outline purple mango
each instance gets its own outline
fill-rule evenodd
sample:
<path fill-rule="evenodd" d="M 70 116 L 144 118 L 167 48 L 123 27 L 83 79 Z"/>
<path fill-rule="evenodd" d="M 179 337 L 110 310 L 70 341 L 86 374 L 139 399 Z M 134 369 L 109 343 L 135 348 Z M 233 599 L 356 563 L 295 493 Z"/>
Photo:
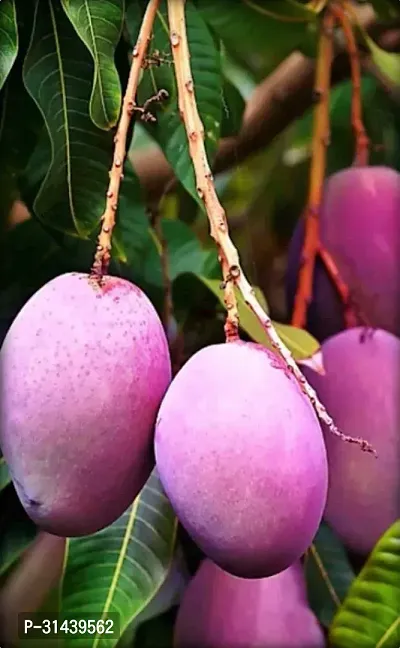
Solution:
<path fill-rule="evenodd" d="M 173 380 L 162 402 L 156 424 L 155 443 L 156 461 L 161 482 L 181 523 L 206 555 L 224 569 L 234 575 L 253 578 L 270 576 L 285 569 L 303 554 L 311 543 L 319 525 L 326 500 L 327 486 L 327 461 L 322 432 L 314 410 L 291 373 L 277 355 L 257 344 L 240 342 L 208 346 L 192 356 Z"/>
<path fill-rule="evenodd" d="M 384 531 L 400 516 L 400 441 L 398 391 L 400 380 L 400 339 L 385 331 L 357 328 L 344 331 L 324 342 L 322 348 L 326 375 L 322 376 L 305 367 L 304 372 L 341 431 L 352 437 L 360 437 L 370 442 L 377 452 L 377 457 L 361 451 L 359 447 L 342 441 L 324 429 L 329 465 L 329 484 L 327 505 L 324 517 L 349 548 L 360 554 L 368 554 Z"/>
<path fill-rule="evenodd" d="M 320 233 L 322 243 L 332 256 L 343 279 L 348 285 L 356 303 L 370 325 L 400 335 L 400 311 L 398 307 L 398 297 L 400 290 L 400 275 L 398 264 L 400 253 L 400 174 L 391 168 L 383 167 L 352 167 L 334 174 L 327 180 L 320 217 Z M 333 284 L 321 262 L 317 260 L 314 278 L 313 299 L 309 309 L 307 329 L 321 341 L 345 329 L 343 307 Z M 289 250 L 287 278 L 287 296 L 289 311 L 293 308 L 302 245 L 304 237 L 304 224 L 302 220 L 297 226 Z"/>
<path fill-rule="evenodd" d="M 306 587 L 301 564 L 297 562 L 277 575 L 262 579 L 242 579 L 228 574 L 207 559 L 202 564 L 186 590 L 177 617 L 174 636 L 174 648 L 323 648 L 325 644 L 324 634 L 315 616 L 308 605 Z"/>
<path fill-rule="evenodd" d="M 5 339 L 0 354 L 2 369 L 0 446 L 8 464 L 16 490 L 27 513 L 44 531 L 62 536 L 78 536 L 93 533 L 115 521 L 132 502 L 147 480 L 154 465 L 153 444 L 154 426 L 159 405 L 171 379 L 171 369 L 167 341 L 157 313 L 144 293 L 128 281 L 109 276 L 105 277 L 103 287 L 94 286 L 87 275 L 71 273 L 60 276 L 46 284 L 27 302 L 14 321 Z"/>

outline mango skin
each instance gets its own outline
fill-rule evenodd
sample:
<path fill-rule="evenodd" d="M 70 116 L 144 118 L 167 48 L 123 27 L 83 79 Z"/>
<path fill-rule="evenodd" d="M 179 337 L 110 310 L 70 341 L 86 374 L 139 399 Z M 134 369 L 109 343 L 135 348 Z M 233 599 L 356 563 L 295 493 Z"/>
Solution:
<path fill-rule="evenodd" d="M 398 392 L 400 381 L 400 340 L 386 331 L 365 329 L 356 327 L 343 332 L 324 342 L 322 348 L 326 375 L 322 376 L 305 367 L 303 371 L 342 432 L 353 437 L 362 437 L 371 443 L 378 454 L 377 458 L 338 439 L 325 429 L 324 433 L 328 456 L 329 470 L 329 485 L 326 511 L 323 516 L 349 548 L 360 554 L 368 554 L 384 531 L 400 517 L 400 441 Z"/>
<path fill-rule="evenodd" d="M 400 256 L 400 174 L 391 168 L 380 166 L 362 168 L 353 167 L 345 169 L 333 175 L 327 180 L 320 217 L 320 230 L 321 240 L 334 259 L 344 282 L 348 284 L 356 302 L 366 317 L 370 326 L 387 330 L 400 336 L 400 311 L 398 305 L 398 296 L 400 292 L 400 275 L 398 263 Z M 337 333 L 345 328 L 343 308 L 332 283 L 321 262 L 317 261 L 314 279 L 313 299 L 308 312 L 308 330 L 321 341 Z M 301 220 L 295 230 L 289 251 L 287 278 L 287 299 L 290 312 L 293 308 L 302 244 L 304 237 L 304 225 Z"/>
<path fill-rule="evenodd" d="M 305 582 L 301 565 L 298 561 L 280 574 L 264 579 L 242 579 L 229 575 L 209 560 L 205 560 L 200 566 L 185 592 L 177 616 L 174 635 L 174 648 L 323 648 L 325 644 L 323 632 L 314 614 L 308 606 Z"/>
<path fill-rule="evenodd" d="M 67 273 L 47 283 L 27 302 L 14 321 L 4 341 L 0 354 L 2 369 L 0 446 L 10 469 L 15 488 L 27 513 L 38 526 L 47 532 L 66 537 L 91 534 L 114 522 L 132 502 L 148 478 L 154 464 L 152 449 L 154 426 L 159 405 L 171 379 L 171 369 L 167 341 L 157 313 L 144 293 L 128 281 L 106 276 L 103 289 L 94 288 L 86 274 Z"/>
<path fill-rule="evenodd" d="M 173 380 L 162 402 L 156 423 L 155 442 L 156 462 L 161 482 L 181 523 L 204 553 L 221 567 L 234 575 L 251 578 L 270 576 L 285 569 L 307 550 L 318 528 L 325 505 L 327 489 L 327 458 L 320 426 L 312 406 L 303 394 L 294 378 L 277 355 L 257 344 L 240 342 L 208 346 L 192 356 Z"/>

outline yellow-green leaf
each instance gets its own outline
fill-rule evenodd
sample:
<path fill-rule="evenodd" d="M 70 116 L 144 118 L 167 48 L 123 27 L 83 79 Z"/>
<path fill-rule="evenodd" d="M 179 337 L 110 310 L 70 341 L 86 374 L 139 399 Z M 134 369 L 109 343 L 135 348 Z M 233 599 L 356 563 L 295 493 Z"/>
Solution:
<path fill-rule="evenodd" d="M 395 52 L 389 52 L 382 49 L 370 38 L 366 32 L 363 32 L 364 38 L 370 50 L 372 59 L 383 75 L 390 81 L 397 86 L 400 85 L 400 54 Z"/>
<path fill-rule="evenodd" d="M 307 331 L 279 323 L 273 322 L 275 328 L 279 336 L 291 352 L 296 361 L 312 357 L 320 348 L 319 344 Z M 268 348 L 272 348 L 265 330 L 257 318 L 244 301 L 239 291 L 235 289 L 236 298 L 237 298 L 240 326 L 254 341 Z M 223 306 L 224 304 L 224 298 L 220 280 L 213 280 L 197 275 L 204 285 L 208 287 L 218 299 Z M 268 307 L 264 296 L 259 287 L 253 287 L 254 291 L 259 302 L 268 314 Z"/>

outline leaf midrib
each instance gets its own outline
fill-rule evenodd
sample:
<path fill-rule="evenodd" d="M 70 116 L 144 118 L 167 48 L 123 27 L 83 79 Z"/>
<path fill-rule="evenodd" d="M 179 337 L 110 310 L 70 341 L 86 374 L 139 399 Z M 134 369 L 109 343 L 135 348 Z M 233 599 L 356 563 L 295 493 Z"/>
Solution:
<path fill-rule="evenodd" d="M 64 70 L 62 60 L 59 40 L 57 26 L 54 14 L 54 10 L 52 4 L 52 0 L 48 0 L 51 20 L 53 28 L 56 50 L 56 54 L 59 65 L 62 107 L 64 118 L 63 122 L 65 134 L 66 148 L 67 185 L 68 189 L 68 197 L 72 218 L 75 226 L 78 232 L 81 230 L 78 222 L 76 216 L 72 192 L 72 177 L 70 157 L 69 124 L 66 97 L 66 90 L 64 80 Z"/>
<path fill-rule="evenodd" d="M 132 506 L 122 543 L 120 552 L 107 598 L 103 609 L 102 620 L 106 620 L 116 589 L 120 573 L 121 573 L 123 563 L 126 556 L 128 546 L 140 500 L 140 497 L 137 497 L 136 500 Z M 94 639 L 93 648 L 97 647 L 102 635 L 97 634 Z"/>

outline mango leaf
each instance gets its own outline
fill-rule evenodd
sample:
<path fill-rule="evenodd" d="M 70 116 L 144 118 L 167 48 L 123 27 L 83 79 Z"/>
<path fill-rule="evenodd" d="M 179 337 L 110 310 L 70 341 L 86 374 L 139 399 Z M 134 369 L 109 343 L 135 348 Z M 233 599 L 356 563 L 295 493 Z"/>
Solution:
<path fill-rule="evenodd" d="M 236 135 L 240 130 L 241 127 L 243 114 L 246 106 L 246 103 L 243 97 L 237 88 L 229 81 L 225 78 L 222 93 L 223 109 L 222 113 L 221 136 L 223 138 Z"/>
<path fill-rule="evenodd" d="M 364 38 L 369 48 L 371 55 L 373 61 L 385 77 L 396 86 L 400 86 L 400 54 L 395 52 L 388 52 L 380 48 L 368 35 L 364 30 Z"/>
<path fill-rule="evenodd" d="M 222 40 L 228 51 L 234 53 L 236 58 L 242 61 L 248 59 L 248 51 L 256 51 L 261 56 L 268 57 L 269 64 L 273 67 L 279 63 L 292 51 L 298 47 L 304 42 L 310 42 L 309 48 L 315 41 L 315 35 L 310 28 L 315 26 L 316 14 L 305 5 L 284 0 L 274 0 L 266 2 L 248 0 L 234 3 L 230 0 L 221 0 L 217 3 L 213 0 L 197 0 L 196 5 L 201 15 L 217 35 Z"/>
<path fill-rule="evenodd" d="M 179 113 L 177 93 L 168 29 L 168 18 L 165 0 L 160 6 L 155 23 L 150 53 L 158 51 L 163 60 L 160 66 L 151 66 L 143 75 L 138 94 L 141 106 L 162 88 L 168 92 L 168 99 L 158 104 L 150 104 L 149 109 L 157 119 L 156 123 L 145 123 L 148 131 L 161 147 L 177 178 L 203 209 L 203 204 L 197 194 L 194 173 L 189 153 L 186 132 Z M 204 126 L 206 151 L 211 162 L 219 140 L 222 115 L 222 98 L 221 89 L 222 83 L 221 60 L 220 54 L 206 24 L 189 0 L 186 3 L 186 17 L 195 95 L 200 116 Z M 127 26 L 133 43 L 136 39 L 138 9 L 136 3 L 132 3 L 127 10 Z"/>
<path fill-rule="evenodd" d="M 345 597 L 354 578 L 354 573 L 349 561 L 345 550 L 341 543 L 330 528 L 323 522 L 320 527 L 313 543 L 305 555 L 304 570 L 307 584 L 308 598 L 311 607 L 322 625 L 329 628 L 333 618 Z"/>
<path fill-rule="evenodd" d="M 274 322 L 275 328 L 279 336 L 292 353 L 297 362 L 310 358 L 316 355 L 320 348 L 320 344 L 308 331 L 284 324 Z"/>
<path fill-rule="evenodd" d="M 93 58 L 94 66 L 94 79 L 92 93 L 90 100 L 90 117 L 99 128 L 107 130 L 116 124 L 119 113 L 121 101 L 121 89 L 118 73 L 114 62 L 115 50 L 120 38 L 122 29 L 124 12 L 124 0 L 110 0 L 101 3 L 97 0 L 62 0 L 62 5 L 77 33 L 89 50 Z"/>
<path fill-rule="evenodd" d="M 398 648 L 400 644 L 400 520 L 397 520 L 386 532 L 377 543 L 364 566 L 352 584 L 346 598 L 335 616 L 329 632 L 330 644 L 333 648 Z"/>
<path fill-rule="evenodd" d="M 118 616 L 120 636 L 94 635 L 85 643 L 85 648 L 111 648 L 116 645 L 120 637 L 157 594 L 167 578 L 172 567 L 176 543 L 177 521 L 154 470 L 144 488 L 134 502 L 116 522 L 93 536 L 69 539 L 62 587 L 60 613 L 62 618 L 83 618 L 95 615 L 105 619 L 110 615 Z M 65 646 L 75 646 L 74 638 L 67 636 Z"/>
<path fill-rule="evenodd" d="M 7 77 L 11 70 L 17 56 L 18 50 L 18 34 L 16 8 L 14 0 L 3 0 L 0 5 L 0 90 L 4 84 Z"/>
<path fill-rule="evenodd" d="M 279 336 L 291 352 L 295 360 L 298 361 L 311 357 L 316 354 L 319 348 L 319 344 L 307 331 L 279 323 L 273 322 L 275 328 Z M 268 348 L 272 348 L 265 330 L 262 326 L 257 318 L 245 303 L 239 291 L 235 289 L 239 312 L 240 326 L 254 341 Z M 196 277 L 213 292 L 223 306 L 224 304 L 223 293 L 220 280 L 208 279 L 203 276 Z M 268 314 L 268 310 L 264 295 L 258 287 L 253 287 L 257 298 L 259 302 Z"/>
<path fill-rule="evenodd" d="M 51 142 L 51 164 L 34 203 L 35 212 L 42 221 L 57 230 L 86 238 L 99 222 L 105 203 L 105 195 L 112 152 L 112 135 L 96 128 L 89 115 L 89 106 L 94 68 L 89 52 L 77 35 L 59 3 L 52 0 L 36 1 L 34 22 L 31 41 L 24 65 L 24 81 L 27 89 L 42 113 Z"/>
<path fill-rule="evenodd" d="M 149 248 L 153 244 L 150 225 L 143 198 L 140 184 L 131 164 L 127 161 L 124 168 L 124 180 L 121 189 L 116 224 L 113 235 L 112 246 L 112 258 L 133 267 L 142 265 L 145 254 Z"/>
<path fill-rule="evenodd" d="M 3 456 L 0 451 L 0 493 L 11 481 L 11 477 L 5 460 Z"/>
<path fill-rule="evenodd" d="M 9 486 L 0 493 L 0 576 L 4 575 L 14 564 L 25 550 L 31 543 L 37 535 L 37 528 L 27 515 L 19 501 L 18 497 L 13 486 Z"/>
<path fill-rule="evenodd" d="M 201 247 L 200 242 L 189 226 L 178 220 L 172 220 L 162 219 L 161 226 L 164 240 L 167 247 L 168 275 L 172 282 L 180 275 L 188 272 L 201 273 L 206 256 Z M 153 244 L 149 249 L 144 262 L 143 271 L 145 281 L 158 286 L 164 286 L 161 264 L 161 244 L 153 233 L 154 239 Z"/>

